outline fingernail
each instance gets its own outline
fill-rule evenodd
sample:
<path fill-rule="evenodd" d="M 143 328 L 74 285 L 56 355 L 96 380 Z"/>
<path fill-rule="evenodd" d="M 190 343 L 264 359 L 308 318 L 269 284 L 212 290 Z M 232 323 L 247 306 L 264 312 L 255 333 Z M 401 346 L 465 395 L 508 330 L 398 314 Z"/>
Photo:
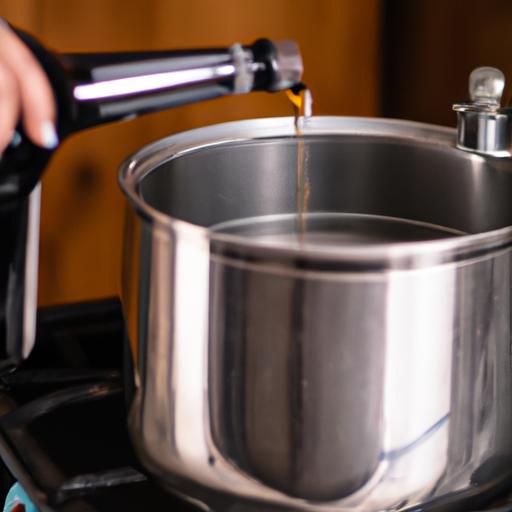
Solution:
<path fill-rule="evenodd" d="M 12 137 L 10 142 L 10 146 L 15 147 L 20 146 L 18 145 L 22 142 L 22 138 L 19 132 L 15 130 Z"/>
<path fill-rule="evenodd" d="M 59 140 L 55 128 L 54 124 L 50 121 L 44 121 L 41 126 L 41 133 L 43 146 L 47 149 L 53 149 L 57 147 Z"/>

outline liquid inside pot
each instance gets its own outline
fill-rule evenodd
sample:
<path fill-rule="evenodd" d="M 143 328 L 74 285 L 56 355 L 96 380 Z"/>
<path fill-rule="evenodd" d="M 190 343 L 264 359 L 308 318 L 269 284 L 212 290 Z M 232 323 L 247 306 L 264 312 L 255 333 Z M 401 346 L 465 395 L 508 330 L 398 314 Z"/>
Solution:
<path fill-rule="evenodd" d="M 265 243 L 304 248 L 304 246 L 335 246 L 366 245 L 433 240 L 465 235 L 464 232 L 442 226 L 399 218 L 375 215 L 332 212 L 304 213 L 304 222 L 297 224 L 297 214 L 269 215 L 242 219 L 221 223 L 211 227 L 210 231 L 250 238 Z"/>

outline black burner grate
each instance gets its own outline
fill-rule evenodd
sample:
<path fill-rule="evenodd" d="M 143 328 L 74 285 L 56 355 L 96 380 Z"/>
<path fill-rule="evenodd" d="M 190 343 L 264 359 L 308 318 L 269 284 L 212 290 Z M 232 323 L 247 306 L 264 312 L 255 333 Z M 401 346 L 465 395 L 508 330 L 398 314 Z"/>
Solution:
<path fill-rule="evenodd" d="M 126 415 L 121 374 L 123 355 L 123 329 L 119 304 L 115 299 L 42 310 L 38 319 L 38 340 L 33 354 L 16 372 L 5 377 L 0 392 L 0 456 L 12 477 L 4 470 L 0 480 L 0 488 L 4 497 L 14 479 L 19 481 L 39 508 L 45 511 L 80 512 L 120 511 L 127 512 L 158 510 L 173 512 L 191 512 L 197 509 L 165 492 L 139 468 L 126 430 Z"/>

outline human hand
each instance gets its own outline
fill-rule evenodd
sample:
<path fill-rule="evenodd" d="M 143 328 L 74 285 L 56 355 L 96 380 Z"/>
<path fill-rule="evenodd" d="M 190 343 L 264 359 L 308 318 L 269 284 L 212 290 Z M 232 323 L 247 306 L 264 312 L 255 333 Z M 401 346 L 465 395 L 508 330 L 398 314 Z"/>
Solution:
<path fill-rule="evenodd" d="M 48 149 L 54 149 L 58 143 L 58 139 L 55 127 L 56 107 L 51 86 L 45 73 L 37 60 L 26 46 L 7 24 L 0 19 L 0 154 L 12 139 L 18 120 L 21 119 L 24 131 L 33 143 Z"/>

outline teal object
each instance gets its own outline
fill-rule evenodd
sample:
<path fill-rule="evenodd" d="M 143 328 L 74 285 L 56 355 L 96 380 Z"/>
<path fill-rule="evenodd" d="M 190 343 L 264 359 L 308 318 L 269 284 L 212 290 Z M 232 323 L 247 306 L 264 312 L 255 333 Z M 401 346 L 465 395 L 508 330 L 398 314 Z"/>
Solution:
<path fill-rule="evenodd" d="M 28 496 L 25 491 L 19 483 L 15 483 L 8 492 L 3 510 L 3 512 L 11 512 L 16 505 L 21 504 L 25 506 L 25 512 L 38 512 L 38 510 Z"/>

